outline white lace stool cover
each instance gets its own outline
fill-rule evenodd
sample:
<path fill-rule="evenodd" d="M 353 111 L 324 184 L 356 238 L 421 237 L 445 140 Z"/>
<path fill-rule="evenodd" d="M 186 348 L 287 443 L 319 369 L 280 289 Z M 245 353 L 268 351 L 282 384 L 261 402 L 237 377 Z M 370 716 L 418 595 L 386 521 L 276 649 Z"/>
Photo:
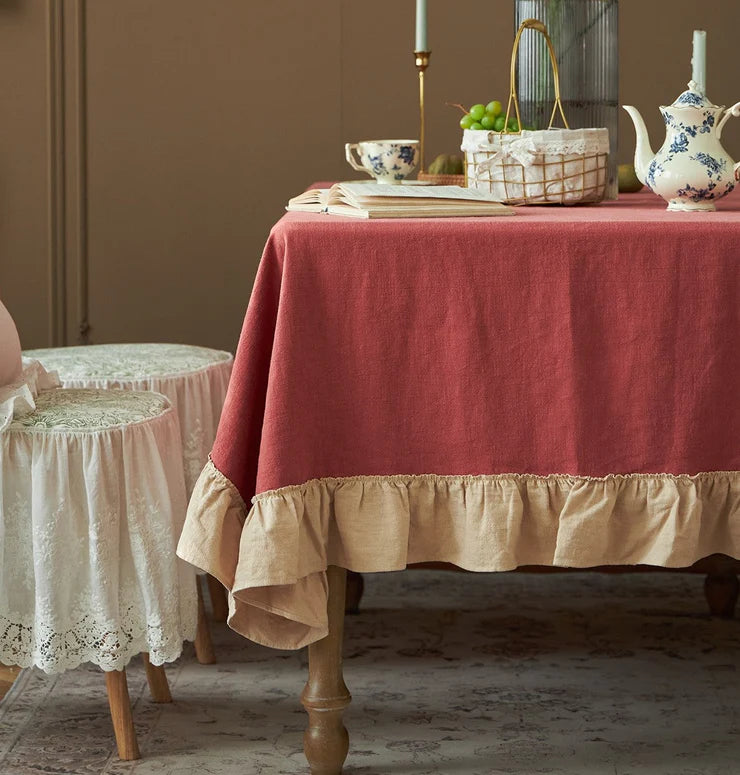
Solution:
<path fill-rule="evenodd" d="M 176 558 L 175 549 L 186 508 L 177 416 L 165 397 L 152 392 L 53 389 L 37 393 L 33 412 L 17 413 L 4 432 L 0 432 L 0 661 L 24 667 L 34 665 L 53 674 L 89 661 L 108 671 L 122 669 L 133 656 L 145 650 L 155 666 L 179 657 L 183 641 L 194 639 L 198 609 L 193 568 Z"/>
<path fill-rule="evenodd" d="M 147 344 L 110 344 L 41 349 L 25 352 L 27 356 L 38 359 L 47 369 L 57 371 L 63 387 L 85 388 L 151 390 L 164 394 L 177 410 L 181 428 L 186 489 L 189 496 L 212 448 L 233 364 L 233 357 L 230 353 L 203 347 L 177 344 L 151 343 Z"/>

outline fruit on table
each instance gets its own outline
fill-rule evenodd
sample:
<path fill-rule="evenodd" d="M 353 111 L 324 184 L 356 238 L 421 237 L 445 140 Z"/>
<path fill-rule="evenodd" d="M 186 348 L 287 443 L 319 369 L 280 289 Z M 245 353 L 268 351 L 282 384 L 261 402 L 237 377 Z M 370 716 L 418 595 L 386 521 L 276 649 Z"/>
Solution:
<path fill-rule="evenodd" d="M 447 103 L 459 108 L 465 113 L 460 120 L 460 128 L 465 129 L 471 129 L 501 132 L 505 131 L 514 132 L 520 132 L 519 124 L 515 116 L 510 117 L 507 124 L 506 117 L 503 112 L 502 102 L 493 99 L 486 105 L 479 103 L 472 106 L 468 111 L 463 105 Z M 525 130 L 531 128 L 524 126 Z"/>
<path fill-rule="evenodd" d="M 469 113 L 475 121 L 480 121 L 486 113 L 486 107 L 482 104 L 475 104 L 470 108 Z"/>
<path fill-rule="evenodd" d="M 644 186 L 637 177 L 633 164 L 620 164 L 618 167 L 618 189 L 620 193 L 634 193 L 640 191 Z"/>
<path fill-rule="evenodd" d="M 460 175 L 464 173 L 463 165 L 463 161 L 461 157 L 456 155 L 439 154 L 429 166 L 428 171 L 430 174 L 443 175 Z"/>

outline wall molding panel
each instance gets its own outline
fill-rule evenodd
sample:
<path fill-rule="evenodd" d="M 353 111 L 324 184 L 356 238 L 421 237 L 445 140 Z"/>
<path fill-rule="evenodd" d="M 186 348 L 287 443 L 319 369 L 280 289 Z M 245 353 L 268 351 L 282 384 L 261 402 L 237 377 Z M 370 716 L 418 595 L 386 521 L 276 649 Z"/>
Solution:
<path fill-rule="evenodd" d="M 87 134 L 88 118 L 87 85 L 87 0 L 55 0 L 64 6 L 64 72 L 65 122 L 65 266 L 67 294 L 66 344 L 84 344 L 88 342 L 89 331 L 88 250 L 88 149 Z"/>
<path fill-rule="evenodd" d="M 48 130 L 48 296 L 49 300 L 48 339 L 52 346 L 87 343 L 89 330 L 87 202 L 86 0 L 47 0 L 47 46 L 48 68 L 47 92 Z"/>
<path fill-rule="evenodd" d="M 48 167 L 48 309 L 48 340 L 54 346 L 64 344 L 66 340 L 65 203 L 65 84 L 64 16 L 62 0 L 47 0 L 47 103 L 48 137 L 47 155 Z"/>

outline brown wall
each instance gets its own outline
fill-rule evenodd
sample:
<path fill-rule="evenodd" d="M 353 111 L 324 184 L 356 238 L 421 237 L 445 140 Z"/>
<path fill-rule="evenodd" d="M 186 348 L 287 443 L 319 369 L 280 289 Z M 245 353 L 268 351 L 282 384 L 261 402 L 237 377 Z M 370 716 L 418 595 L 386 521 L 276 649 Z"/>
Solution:
<path fill-rule="evenodd" d="M 353 177 L 343 160 L 342 144 L 352 139 L 417 135 L 416 78 L 412 60 L 413 0 L 209 0 L 0 0 L 0 275 L 0 294 L 16 318 L 25 347 L 79 341 L 171 340 L 234 348 L 262 247 L 287 198 L 315 180 Z M 690 76 L 691 30 L 707 28 L 709 94 L 722 105 L 740 100 L 732 30 L 740 29 L 740 4 L 726 0 L 623 0 L 621 4 L 621 99 L 643 109 L 656 149 L 662 139 L 658 104 L 673 101 Z M 434 53 L 428 76 L 428 155 L 455 151 L 460 139 L 454 111 L 444 106 L 446 99 L 466 103 L 506 97 L 513 18 L 513 0 L 430 0 L 430 43 Z M 621 126 L 620 160 L 629 160 L 635 138 L 625 115 Z M 725 133 L 725 146 L 740 159 L 740 122 L 733 122 Z"/>

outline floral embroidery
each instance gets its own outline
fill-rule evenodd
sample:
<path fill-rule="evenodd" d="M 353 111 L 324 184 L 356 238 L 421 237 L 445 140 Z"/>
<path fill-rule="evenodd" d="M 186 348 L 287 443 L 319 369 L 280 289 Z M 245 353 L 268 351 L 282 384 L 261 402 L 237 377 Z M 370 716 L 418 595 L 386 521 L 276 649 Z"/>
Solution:
<path fill-rule="evenodd" d="M 74 388 L 89 388 L 153 390 L 166 395 L 178 412 L 182 437 L 184 470 L 187 490 L 190 493 L 205 463 L 214 439 L 222 404 L 225 396 L 233 359 L 230 353 L 203 347 L 175 344 L 152 343 L 148 344 L 116 344 L 42 349 L 28 352 L 51 368 L 57 370 L 63 384 Z"/>
<path fill-rule="evenodd" d="M 78 379 L 141 379 L 190 373 L 231 359 L 231 353 L 197 346 L 161 343 L 144 343 L 140 344 L 110 344 L 38 349 L 25 352 L 26 356 L 38 359 L 46 368 L 58 371 L 61 379 L 67 382 Z"/>
<path fill-rule="evenodd" d="M 61 389 L 41 391 L 37 397 L 35 411 L 16 418 L 10 425 L 11 432 L 26 429 L 97 431 L 144 421 L 157 417 L 170 408 L 169 402 L 159 394 L 151 392 L 137 392 L 121 390 Z"/>

